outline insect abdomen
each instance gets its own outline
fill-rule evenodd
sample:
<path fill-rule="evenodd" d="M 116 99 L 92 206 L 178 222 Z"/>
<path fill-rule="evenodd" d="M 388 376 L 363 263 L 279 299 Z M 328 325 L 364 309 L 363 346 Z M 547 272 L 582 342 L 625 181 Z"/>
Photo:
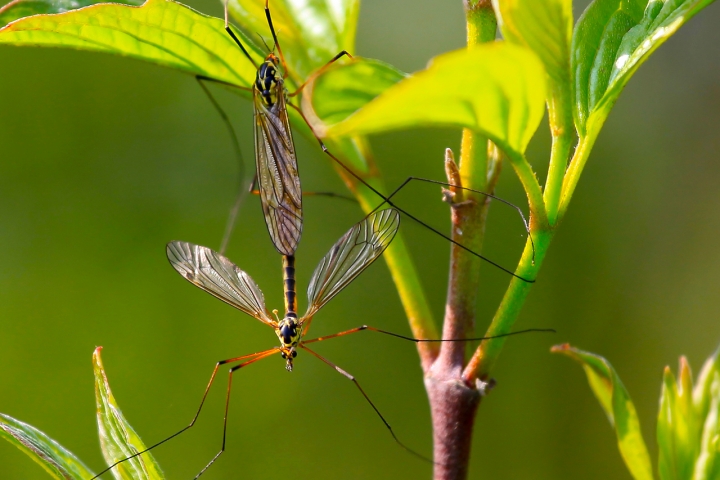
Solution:
<path fill-rule="evenodd" d="M 284 286 L 285 306 L 286 316 L 292 316 L 297 317 L 296 310 L 297 312 L 295 277 L 295 259 L 293 255 L 283 255 L 283 278 Z"/>

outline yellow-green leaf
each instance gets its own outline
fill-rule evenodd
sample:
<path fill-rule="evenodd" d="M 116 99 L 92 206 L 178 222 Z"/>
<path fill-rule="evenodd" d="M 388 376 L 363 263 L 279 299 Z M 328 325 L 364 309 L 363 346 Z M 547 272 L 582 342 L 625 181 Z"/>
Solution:
<path fill-rule="evenodd" d="M 312 72 L 324 65 L 342 50 L 354 53 L 357 22 L 359 11 L 359 0 L 335 0 L 330 2 L 323 0 L 270 0 L 269 7 L 280 45 L 288 63 L 289 69 L 296 81 L 303 81 L 309 77 Z M 231 0 L 229 4 L 230 14 L 238 21 L 240 29 L 249 37 L 260 41 L 256 36 L 260 33 L 271 49 L 273 41 L 264 12 L 265 1 L 259 0 Z"/>
<path fill-rule="evenodd" d="M 202 75 L 237 85 L 249 86 L 255 78 L 256 70 L 225 31 L 223 20 L 201 14 L 186 6 L 169 0 L 148 0 L 143 6 L 137 7 L 114 4 L 100 4 L 60 14 L 50 15 L 37 15 L 19 20 L 0 29 L 0 45 L 59 47 L 107 53 L 131 57 L 179 70 L 192 75 Z M 259 58 L 264 58 L 263 52 L 248 43 L 251 52 Z"/>
<path fill-rule="evenodd" d="M 70 452 L 38 429 L 4 414 L 0 414 L 0 437 L 4 438 L 24 452 L 40 465 L 54 478 L 60 480 L 76 479 L 81 480 L 87 480 L 95 475 L 88 468 Z"/>
<path fill-rule="evenodd" d="M 61 13 L 100 3 L 99 1 L 91 0 L 14 0 L 0 8 L 0 26 L 3 26 L 15 20 L 32 15 L 42 14 Z M 118 0 L 114 3 L 120 3 L 128 5 L 142 5 L 142 0 Z"/>
<path fill-rule="evenodd" d="M 110 465 L 146 449 L 145 445 L 137 434 L 124 417 L 110 389 L 101 358 L 102 347 L 98 347 L 93 354 L 97 416 L 98 426 L 101 446 L 105 460 Z M 151 453 L 147 452 L 119 464 L 111 470 L 117 479 L 144 480 L 152 480 L 163 479 L 164 475 Z"/>
<path fill-rule="evenodd" d="M 522 154 L 543 116 L 546 85 L 544 67 L 532 52 L 524 48 L 504 42 L 494 42 L 445 54 L 435 58 L 427 69 L 417 73 L 393 86 L 353 115 L 328 130 L 328 135 L 363 134 L 423 126 L 465 127 L 483 133 L 504 149 L 510 149 Z"/>
<path fill-rule="evenodd" d="M 498 22 L 504 38 L 509 41 L 529 48 L 536 53 L 543 63 L 547 72 L 554 82 L 566 88 L 570 89 L 570 46 L 573 26 L 572 5 L 572 0 L 493 0 L 493 4 L 498 15 Z"/>
<path fill-rule="evenodd" d="M 381 61 L 356 57 L 352 62 L 346 64 L 333 66 L 320 74 L 306 87 L 303 98 L 303 110 L 309 117 L 316 132 L 324 133 L 329 125 L 339 123 L 394 85 L 406 78 L 406 74 Z"/>
<path fill-rule="evenodd" d="M 590 386 L 606 414 L 611 424 L 615 429 L 619 447 L 622 456 L 633 477 L 637 480 L 651 480 L 653 476 L 650 458 L 641 432 L 639 420 L 633 403 L 628 393 L 614 369 L 607 360 L 597 355 L 574 348 L 567 344 L 552 347 L 552 352 L 564 354 L 581 364 L 586 374 Z"/>

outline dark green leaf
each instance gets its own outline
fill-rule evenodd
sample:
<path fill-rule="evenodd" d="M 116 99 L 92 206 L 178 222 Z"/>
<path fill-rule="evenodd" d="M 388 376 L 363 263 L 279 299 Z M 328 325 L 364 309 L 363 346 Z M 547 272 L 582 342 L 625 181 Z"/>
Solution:
<path fill-rule="evenodd" d="M 70 479 L 87 480 L 95 475 L 79 460 L 73 454 L 42 432 L 29 425 L 4 414 L 0 414 L 0 437 L 4 438 L 24 452 L 40 465 L 54 478 L 64 480 Z"/>
<path fill-rule="evenodd" d="M 694 15 L 714 0 L 650 0 L 595 0 L 578 20 L 572 40 L 572 69 L 574 76 L 574 115 L 577 129 L 582 137 L 590 130 L 598 131 L 622 90 L 639 66 L 663 43 Z"/>

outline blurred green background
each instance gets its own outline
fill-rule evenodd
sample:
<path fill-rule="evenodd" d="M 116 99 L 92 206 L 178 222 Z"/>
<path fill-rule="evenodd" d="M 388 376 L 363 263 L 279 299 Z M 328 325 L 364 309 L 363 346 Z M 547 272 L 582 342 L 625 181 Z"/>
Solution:
<path fill-rule="evenodd" d="M 148 444 L 165 437 L 190 421 L 215 361 L 275 346 L 277 341 L 271 330 L 186 283 L 166 262 L 164 245 L 177 238 L 218 248 L 240 173 L 224 126 L 192 77 L 124 58 L 60 50 L 0 47 L 0 396 L 0 411 L 36 426 L 66 446 L 98 472 L 104 465 L 96 434 L 91 353 L 100 344 L 113 391 L 126 416 Z M 720 28 L 720 8 L 714 4 L 689 23 L 638 71 L 611 114 L 517 327 L 554 327 L 558 334 L 517 337 L 508 342 L 495 375 L 499 385 L 481 406 L 477 419 L 470 478 L 515 479 L 630 478 L 617 451 L 614 435 L 576 364 L 548 353 L 551 344 L 567 342 L 608 357 L 633 396 L 652 453 L 662 367 L 687 354 L 695 370 L 720 342 L 720 248 Z M 291 375 L 279 358 L 266 359 L 235 378 L 227 452 L 203 478 L 298 479 L 430 478 L 431 467 L 400 449 L 350 382 L 302 352 Z M 317 350 L 355 375 L 400 436 L 416 450 L 431 454 L 429 411 L 414 345 L 367 333 L 318 345 Z M 375 1 L 362 3 L 357 54 L 387 61 L 406 71 L 420 70 L 433 55 L 464 46 L 463 2 Z M 313 334 L 331 333 L 365 323 L 406 334 L 409 330 L 385 266 L 379 261 L 317 315 Z M 391 186 L 412 174 L 442 180 L 443 148 L 459 148 L 459 131 L 423 130 L 371 138 L 381 168 Z M 227 254 L 262 286 L 269 308 L 282 308 L 280 260 L 267 238 L 256 197 L 246 200 Z M 190 478 L 219 450 L 226 375 L 221 374 L 197 427 L 155 452 L 169 479 Z M 298 255 L 299 289 L 303 292 L 316 262 L 361 213 L 354 204 L 314 197 L 305 200 L 305 229 Z M 449 247 L 407 220 L 402 229 L 416 259 L 436 317 L 442 317 Z M 486 254 L 508 266 L 515 265 L 523 243 L 521 223 L 506 208 L 494 206 Z M 304 190 L 344 191 L 327 159 L 308 141 L 297 138 Z M 446 229 L 448 216 L 436 187 L 414 186 L 399 202 Z M 47 478 L 42 470 L 12 446 L 0 442 L 0 477 L 11 479 Z M 246 161 L 252 158 L 250 102 L 216 90 L 239 130 Z M 485 267 L 478 324 L 485 327 L 509 279 L 503 273 Z M 549 139 L 544 123 L 527 154 L 544 179 Z M 508 166 L 496 193 L 526 207 L 518 182 Z M 219 17 L 222 8 L 215 0 L 196 0 L 191 6 Z M 576 18 L 588 2 L 576 2 Z"/>

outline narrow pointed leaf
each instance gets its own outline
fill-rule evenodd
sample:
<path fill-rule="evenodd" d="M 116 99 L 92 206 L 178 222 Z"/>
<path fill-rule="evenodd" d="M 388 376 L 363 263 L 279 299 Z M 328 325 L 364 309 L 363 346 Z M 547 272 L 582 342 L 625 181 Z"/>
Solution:
<path fill-rule="evenodd" d="M 70 452 L 38 429 L 4 414 L 0 414 L 0 437 L 4 438 L 24 452 L 40 465 L 54 478 L 64 480 L 70 479 L 87 480 L 95 475 L 88 468 Z"/>
<path fill-rule="evenodd" d="M 324 65 L 343 49 L 354 54 L 356 32 L 359 9 L 359 0 L 312 1 L 302 0 L 270 0 L 269 5 L 274 27 L 294 80 L 303 82 L 312 72 Z M 237 20 L 239 28 L 249 37 L 255 39 L 259 44 L 258 34 L 260 34 L 271 49 L 273 41 L 264 12 L 264 0 L 231 0 L 229 6 L 232 17 Z"/>
<path fill-rule="evenodd" d="M 97 416 L 99 433 L 102 450 L 108 466 L 146 449 L 143 442 L 124 417 L 110 389 L 101 358 L 102 347 L 98 347 L 93 354 Z M 151 453 L 148 452 L 121 463 L 111 470 L 117 479 L 148 480 L 163 479 L 164 475 Z"/>
<path fill-rule="evenodd" d="M 494 42 L 469 49 L 456 51 L 436 57 L 427 69 L 417 73 L 393 86 L 346 120 L 330 128 L 327 135 L 363 134 L 423 126 L 466 127 L 485 134 L 501 147 L 522 154 L 544 114 L 545 72 L 537 57 L 527 49 L 504 42 Z"/>
<path fill-rule="evenodd" d="M 709 397 L 707 414 L 705 420 L 700 441 L 700 449 L 694 467 L 692 480 L 712 480 L 720 478 L 720 375 L 716 373 L 714 376 Z"/>
<path fill-rule="evenodd" d="M 622 90 L 639 66 L 663 43 L 694 15 L 715 0 L 708 0 L 595 0 L 578 20 L 573 37 L 572 52 L 572 68 L 574 76 L 574 114 L 577 128 L 581 135 L 585 135 L 586 131 L 599 129 Z"/>
<path fill-rule="evenodd" d="M 637 480 L 649 480 L 653 478 L 651 462 L 646 446 L 643 439 L 636 411 L 628 393 L 617 374 L 607 360 L 597 355 L 574 348 L 567 344 L 552 347 L 552 352 L 561 353 L 580 363 L 586 374 L 591 388 L 599 401 L 609 420 L 615 429 L 621 454 L 633 477 Z"/>
<path fill-rule="evenodd" d="M 143 6 L 137 7 L 115 4 L 100 4 L 56 15 L 39 15 L 19 20 L 0 29 L 0 45 L 58 47 L 100 52 L 131 57 L 179 70 L 190 75 L 201 75 L 242 86 L 249 86 L 255 78 L 255 69 L 224 30 L 223 20 L 203 15 L 184 5 L 167 0 L 148 0 Z M 250 51 L 259 58 L 263 58 L 263 53 L 251 45 Z"/>
<path fill-rule="evenodd" d="M 573 26 L 572 5 L 572 0 L 493 0 L 493 4 L 498 15 L 498 22 L 504 38 L 513 43 L 525 46 L 537 54 L 543 63 L 549 76 L 558 84 L 570 89 L 570 46 Z"/>

